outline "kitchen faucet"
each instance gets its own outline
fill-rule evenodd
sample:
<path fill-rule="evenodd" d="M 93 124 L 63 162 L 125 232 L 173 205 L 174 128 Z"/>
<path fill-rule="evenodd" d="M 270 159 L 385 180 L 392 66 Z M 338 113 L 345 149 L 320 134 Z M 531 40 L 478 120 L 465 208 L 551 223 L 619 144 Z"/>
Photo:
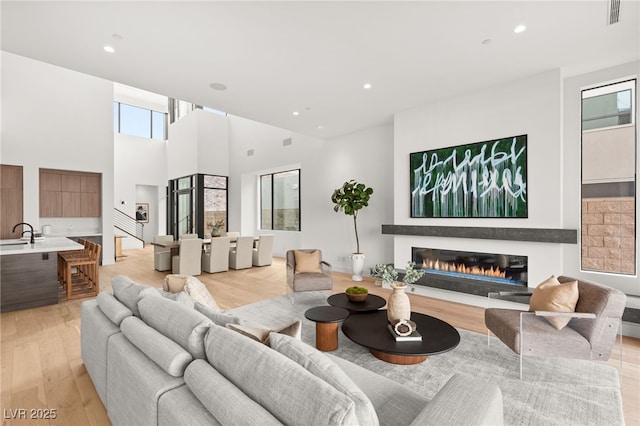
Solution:
<path fill-rule="evenodd" d="M 29 227 L 30 229 L 31 235 L 30 240 L 30 244 L 35 244 L 34 231 L 32 225 L 28 224 L 30 223 L 21 222 L 21 223 L 16 224 L 13 228 L 12 232 L 15 232 L 16 228 L 21 225 L 25 225 Z M 23 236 L 25 231 L 23 231 Z"/>

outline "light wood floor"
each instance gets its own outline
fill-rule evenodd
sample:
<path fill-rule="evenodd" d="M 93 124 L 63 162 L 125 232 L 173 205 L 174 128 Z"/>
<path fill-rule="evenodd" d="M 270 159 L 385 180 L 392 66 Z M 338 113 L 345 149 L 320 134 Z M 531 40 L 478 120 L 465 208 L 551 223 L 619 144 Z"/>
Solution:
<path fill-rule="evenodd" d="M 1 405 L 4 425 L 24 424 L 45 425 L 49 424 L 70 425 L 110 425 L 105 410 L 85 369 L 80 356 L 80 299 L 52 306 L 0 314 L 1 338 Z M 284 260 L 276 257 L 272 266 L 213 274 L 204 274 L 198 277 L 208 288 L 220 306 L 228 309 L 286 293 Z M 625 420 L 627 425 L 640 425 L 640 339 L 623 338 L 623 361 L 620 369 L 619 351 L 615 350 L 607 364 L 617 368 L 621 378 Z M 100 280 L 102 290 L 110 290 L 110 279 L 119 274 L 127 275 L 138 283 L 161 287 L 165 274 L 153 270 L 153 249 L 150 245 L 144 250 L 125 250 L 126 257 L 121 259 L 114 265 L 102 266 Z M 438 317 L 457 327 L 486 334 L 482 308 L 411 295 L 412 310 Z M 334 292 L 339 292 L 354 284 L 347 274 L 334 273 Z M 370 292 L 387 298 L 390 291 L 376 286 L 370 278 L 359 284 L 368 287 Z M 47 411 L 30 411 L 34 409 L 56 410 L 56 420 L 29 419 L 31 414 L 42 415 Z M 17 409 L 25 409 L 27 420 L 11 420 Z"/>

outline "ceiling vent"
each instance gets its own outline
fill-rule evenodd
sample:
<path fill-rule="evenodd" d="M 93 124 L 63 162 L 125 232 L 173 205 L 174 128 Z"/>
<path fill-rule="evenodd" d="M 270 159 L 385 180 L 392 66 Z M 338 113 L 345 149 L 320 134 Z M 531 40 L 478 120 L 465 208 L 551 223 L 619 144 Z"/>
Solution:
<path fill-rule="evenodd" d="M 607 10 L 608 14 L 607 20 L 607 24 L 610 25 L 618 23 L 619 19 L 620 9 L 620 0 L 608 0 L 607 4 L 608 6 Z"/>
<path fill-rule="evenodd" d="M 254 155 L 254 151 L 255 150 L 251 149 L 247 151 L 247 156 L 252 156 Z"/>
<path fill-rule="evenodd" d="M 292 138 L 288 138 L 283 140 L 283 146 L 288 146 L 292 144 Z"/>

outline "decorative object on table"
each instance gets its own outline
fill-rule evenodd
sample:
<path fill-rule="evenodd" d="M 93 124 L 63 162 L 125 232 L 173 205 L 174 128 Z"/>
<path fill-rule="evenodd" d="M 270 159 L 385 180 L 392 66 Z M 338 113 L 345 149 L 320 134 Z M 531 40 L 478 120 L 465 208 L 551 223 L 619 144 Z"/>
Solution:
<path fill-rule="evenodd" d="M 209 223 L 208 225 L 211 229 L 211 237 L 219 237 L 221 236 L 224 229 L 224 219 L 219 219 L 217 220 L 216 220 L 215 224 Z"/>
<path fill-rule="evenodd" d="M 407 285 L 415 283 L 420 278 L 424 275 L 423 271 L 415 269 L 415 262 L 408 262 L 403 279 L 402 283 L 396 282 L 398 274 L 392 264 L 377 264 L 371 270 L 371 275 L 382 279 L 375 282 L 376 285 L 388 284 L 393 290 L 388 300 L 387 307 L 387 313 L 389 321 L 392 322 L 395 320 L 410 320 L 411 311 L 409 298 L 405 292 Z"/>
<path fill-rule="evenodd" d="M 144 223 L 148 223 L 149 221 L 149 204 L 147 203 L 136 203 L 136 209 L 135 213 L 136 221 L 139 222 Z"/>
<path fill-rule="evenodd" d="M 417 330 L 415 322 L 408 320 L 396 320 L 388 325 L 388 329 L 391 334 L 394 338 L 396 342 L 422 341 L 422 336 Z"/>
<path fill-rule="evenodd" d="M 341 210 L 347 215 L 353 216 L 356 241 L 356 252 L 352 254 L 352 281 L 362 281 L 362 275 L 364 267 L 364 254 L 360 252 L 358 231 L 357 228 L 357 219 L 358 211 L 364 207 L 368 206 L 369 199 L 373 192 L 372 188 L 368 187 L 364 184 L 351 179 L 333 192 L 331 199 L 334 204 L 334 211 L 337 212 Z"/>
<path fill-rule="evenodd" d="M 524 218 L 528 217 L 527 204 L 527 135 L 520 135 L 505 138 L 427 151 L 410 153 L 410 177 L 411 217 L 483 217 Z M 491 192 L 485 189 L 492 188 Z"/>
<path fill-rule="evenodd" d="M 366 288 L 357 286 L 353 286 L 346 289 L 345 292 L 349 300 L 353 302 L 364 302 L 367 298 L 368 294 L 368 290 Z"/>

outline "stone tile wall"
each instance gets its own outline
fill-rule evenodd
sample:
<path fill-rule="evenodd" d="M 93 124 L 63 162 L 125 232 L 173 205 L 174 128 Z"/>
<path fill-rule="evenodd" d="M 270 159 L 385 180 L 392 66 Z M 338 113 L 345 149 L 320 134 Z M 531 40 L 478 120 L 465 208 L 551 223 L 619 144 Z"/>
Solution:
<path fill-rule="evenodd" d="M 617 198 L 601 198 L 583 199 L 582 204 L 582 270 L 635 274 L 635 201 L 633 197 L 621 197 Z"/>

